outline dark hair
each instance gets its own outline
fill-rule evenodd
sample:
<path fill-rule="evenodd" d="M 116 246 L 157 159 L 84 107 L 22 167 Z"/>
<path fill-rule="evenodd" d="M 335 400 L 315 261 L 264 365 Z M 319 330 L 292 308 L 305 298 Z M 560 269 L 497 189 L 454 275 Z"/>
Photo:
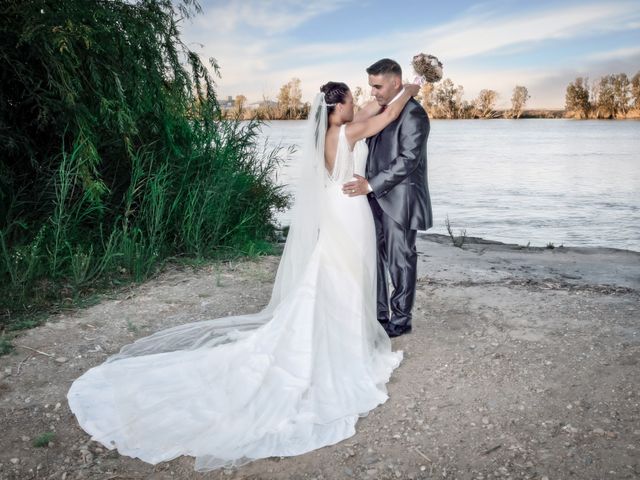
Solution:
<path fill-rule="evenodd" d="M 376 62 L 366 69 L 367 74 L 371 75 L 390 74 L 396 75 L 402 77 L 402 70 L 399 64 L 395 61 L 391 59 L 385 58 Z"/>
<path fill-rule="evenodd" d="M 333 104 L 344 103 L 346 99 L 349 88 L 345 83 L 341 82 L 333 82 L 331 81 L 321 86 L 320 91 L 325 94 L 325 102 L 328 104 Z M 327 107 L 327 117 L 335 110 L 335 105 Z"/>

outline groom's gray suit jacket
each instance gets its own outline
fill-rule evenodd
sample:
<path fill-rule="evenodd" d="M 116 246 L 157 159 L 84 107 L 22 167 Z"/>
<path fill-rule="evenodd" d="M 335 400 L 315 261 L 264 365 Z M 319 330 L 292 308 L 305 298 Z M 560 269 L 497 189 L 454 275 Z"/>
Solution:
<path fill-rule="evenodd" d="M 430 125 L 427 114 L 416 100 L 411 98 L 397 119 L 376 135 L 367 139 L 369 150 L 366 171 L 366 176 L 377 201 L 384 212 L 404 228 L 415 230 L 425 230 L 432 227 L 432 212 L 427 183 L 427 155 L 426 148 Z"/>

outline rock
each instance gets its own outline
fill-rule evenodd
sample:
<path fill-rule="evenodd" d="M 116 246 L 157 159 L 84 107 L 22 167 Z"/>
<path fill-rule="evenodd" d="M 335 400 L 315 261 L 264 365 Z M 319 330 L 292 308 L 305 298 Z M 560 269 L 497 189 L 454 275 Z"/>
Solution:
<path fill-rule="evenodd" d="M 29 441 L 29 437 L 27 436 L 21 436 L 21 440 L 24 442 L 28 442 Z"/>
<path fill-rule="evenodd" d="M 83 463 L 90 463 L 93 459 L 93 454 L 86 448 L 81 448 L 80 451 Z"/>
<path fill-rule="evenodd" d="M 363 464 L 366 465 L 370 465 L 378 462 L 379 460 L 377 457 L 369 455 L 370 456 L 365 457 L 363 461 Z"/>
<path fill-rule="evenodd" d="M 54 411 L 56 411 L 61 407 L 61 403 L 59 402 L 57 403 L 56 404 L 54 408 Z"/>
<path fill-rule="evenodd" d="M 7 376 L 11 376 L 12 375 L 12 371 L 11 367 L 6 367 L 4 370 L 4 374 Z"/>
<path fill-rule="evenodd" d="M 485 416 L 486 417 L 482 417 L 482 422 L 484 425 L 488 425 L 490 423 L 489 418 Z"/>
<path fill-rule="evenodd" d="M 12 458 L 11 457 L 10 462 L 15 465 L 19 463 L 20 461 L 20 459 L 18 458 Z"/>
<path fill-rule="evenodd" d="M 55 362 L 61 364 L 67 362 L 68 359 L 65 357 L 57 357 L 56 359 L 55 357 Z"/>
<path fill-rule="evenodd" d="M 601 428 L 595 428 L 593 431 L 594 434 L 599 435 L 604 435 L 605 433 L 605 431 Z"/>
<path fill-rule="evenodd" d="M 378 472 L 377 469 L 370 469 L 366 471 L 366 474 L 369 476 L 374 477 L 376 476 Z"/>
<path fill-rule="evenodd" d="M 350 468 L 346 467 L 343 469 L 343 473 L 348 476 L 350 477 L 353 476 L 353 470 Z"/>

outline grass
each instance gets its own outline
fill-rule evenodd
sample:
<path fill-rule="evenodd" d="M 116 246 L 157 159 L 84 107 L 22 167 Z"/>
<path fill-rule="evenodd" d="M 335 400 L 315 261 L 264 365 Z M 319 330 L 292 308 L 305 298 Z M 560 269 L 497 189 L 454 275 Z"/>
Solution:
<path fill-rule="evenodd" d="M 46 447 L 53 440 L 55 436 L 55 432 L 46 432 L 41 434 L 34 439 L 32 443 L 34 447 L 39 448 Z"/>
<path fill-rule="evenodd" d="M 12 352 L 14 347 L 13 346 L 10 339 L 10 336 L 4 333 L 0 336 L 0 355 L 4 355 L 8 354 Z"/>

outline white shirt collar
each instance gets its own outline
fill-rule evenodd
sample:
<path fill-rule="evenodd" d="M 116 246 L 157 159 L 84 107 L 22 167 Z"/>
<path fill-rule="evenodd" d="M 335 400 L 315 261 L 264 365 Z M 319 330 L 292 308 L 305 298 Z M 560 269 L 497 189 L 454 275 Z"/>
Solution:
<path fill-rule="evenodd" d="M 386 105 L 389 105 L 396 101 L 404 92 L 405 91 L 404 86 L 399 93 Z"/>

